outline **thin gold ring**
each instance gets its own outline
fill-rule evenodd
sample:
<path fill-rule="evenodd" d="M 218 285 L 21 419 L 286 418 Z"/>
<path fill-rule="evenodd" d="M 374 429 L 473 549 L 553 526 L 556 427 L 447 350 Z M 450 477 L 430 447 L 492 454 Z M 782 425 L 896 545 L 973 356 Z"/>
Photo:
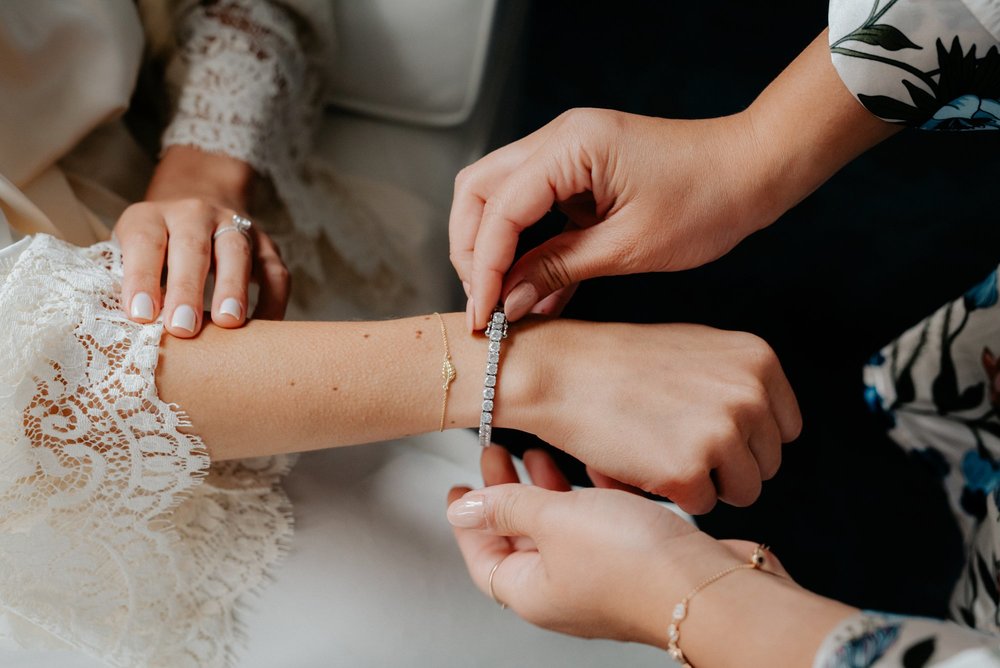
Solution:
<path fill-rule="evenodd" d="M 504 611 L 508 606 L 497 597 L 494 587 L 494 577 L 499 567 L 509 555 L 507 555 L 498 560 L 492 568 L 489 575 L 488 588 L 490 596 Z"/>

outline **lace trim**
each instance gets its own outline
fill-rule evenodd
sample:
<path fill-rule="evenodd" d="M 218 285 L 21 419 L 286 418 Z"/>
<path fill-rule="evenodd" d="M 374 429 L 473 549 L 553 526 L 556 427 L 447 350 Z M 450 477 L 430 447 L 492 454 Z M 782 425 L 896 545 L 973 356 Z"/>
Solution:
<path fill-rule="evenodd" d="M 252 165 L 259 173 L 269 178 L 285 211 L 254 212 L 271 231 L 291 225 L 293 235 L 277 234 L 287 265 L 321 284 L 329 278 L 325 265 L 335 257 L 364 281 L 377 280 L 394 284 L 390 298 L 405 291 L 407 275 L 401 267 L 403 258 L 385 238 L 386 221 L 372 220 L 367 208 L 357 206 L 358 197 L 348 192 L 342 180 L 309 156 L 322 110 L 323 86 L 318 69 L 310 66 L 308 42 L 316 40 L 292 14 L 270 3 L 247 0 L 220 0 L 191 7 L 177 18 L 177 49 L 166 74 L 176 100 L 175 113 L 163 137 L 162 146 L 185 145 L 238 158 Z"/>
<path fill-rule="evenodd" d="M 257 589 L 288 544 L 292 526 L 288 502 L 278 484 L 290 461 L 281 457 L 211 466 L 200 439 L 181 430 L 191 424 L 181 410 L 158 399 L 154 377 L 162 325 L 141 326 L 124 319 L 117 300 L 121 263 L 117 249 L 108 243 L 81 250 L 40 234 L 20 257 L 0 290 L 0 350 L 5 357 L 0 373 L 0 605 L 78 649 L 117 666 L 229 666 L 239 628 L 236 613 L 246 593 Z"/>

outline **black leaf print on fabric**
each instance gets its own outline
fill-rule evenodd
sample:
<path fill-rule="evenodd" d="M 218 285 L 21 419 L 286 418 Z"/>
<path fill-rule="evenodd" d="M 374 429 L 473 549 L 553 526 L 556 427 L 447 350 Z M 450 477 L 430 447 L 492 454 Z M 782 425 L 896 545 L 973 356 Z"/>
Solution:
<path fill-rule="evenodd" d="M 906 650 L 902 657 L 902 664 L 904 668 L 922 668 L 926 666 L 933 655 L 936 647 L 936 638 L 932 636 L 913 645 Z"/>
<path fill-rule="evenodd" d="M 987 564 L 982 555 L 976 554 L 976 563 L 978 570 L 978 574 L 982 589 L 989 597 L 995 606 L 1000 604 L 1000 592 L 992 569 Z"/>
<path fill-rule="evenodd" d="M 923 49 L 907 38 L 898 28 L 885 24 L 876 24 L 859 28 L 844 38 L 841 42 L 852 41 L 857 41 L 881 47 L 889 51 L 897 51 L 903 49 Z"/>

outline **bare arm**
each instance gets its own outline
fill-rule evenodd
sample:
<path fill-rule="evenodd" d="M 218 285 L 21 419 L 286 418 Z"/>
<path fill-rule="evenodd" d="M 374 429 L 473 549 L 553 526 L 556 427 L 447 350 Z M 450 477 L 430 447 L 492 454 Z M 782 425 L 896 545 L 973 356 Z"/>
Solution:
<path fill-rule="evenodd" d="M 196 339 L 180 344 L 165 336 L 156 380 L 163 398 L 178 404 L 188 413 L 214 459 L 231 459 L 368 442 L 438 430 L 443 389 L 441 372 L 444 350 L 439 321 L 433 315 L 391 321 L 326 323 L 253 321 L 241 330 L 225 332 L 211 325 Z M 465 333 L 461 314 L 443 315 L 457 376 L 450 386 L 446 427 L 477 427 L 481 410 L 487 339 Z M 539 334 L 537 326 L 523 326 L 504 348 L 495 419 L 508 423 L 525 417 L 537 361 L 534 349 Z"/>
<path fill-rule="evenodd" d="M 561 320 L 517 322 L 502 349 L 493 416 L 494 425 L 535 433 L 607 475 L 670 498 L 692 513 L 707 512 L 719 499 L 742 506 L 753 502 L 780 464 L 782 442 L 794 439 L 801 425 L 795 398 L 773 352 L 756 336 L 684 324 L 638 326 Z M 440 417 L 444 347 L 436 316 L 425 316 L 394 321 L 342 323 L 284 323 L 251 321 L 245 329 L 222 332 L 214 326 L 182 345 L 165 336 L 157 380 L 162 399 L 181 405 L 216 460 L 363 443 L 437 430 Z M 488 341 L 482 334 L 469 334 L 461 314 L 444 315 L 456 376 L 449 393 L 446 427 L 474 427 L 480 422 Z"/>

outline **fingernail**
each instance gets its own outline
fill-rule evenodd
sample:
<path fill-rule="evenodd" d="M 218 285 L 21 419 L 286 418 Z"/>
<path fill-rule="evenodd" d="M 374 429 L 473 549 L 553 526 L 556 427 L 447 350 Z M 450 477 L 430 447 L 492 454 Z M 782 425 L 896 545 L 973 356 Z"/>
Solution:
<path fill-rule="evenodd" d="M 447 511 L 447 516 L 449 521 L 453 526 L 461 528 L 479 528 L 485 525 L 484 506 L 484 498 L 481 496 L 473 496 L 456 501 L 450 505 Z"/>
<path fill-rule="evenodd" d="M 177 307 L 174 311 L 171 322 L 171 327 L 183 329 L 192 333 L 195 331 L 196 319 L 196 315 L 193 309 L 187 305 L 182 305 Z"/>
<path fill-rule="evenodd" d="M 464 291 L 467 297 L 471 297 L 471 287 L 469 283 L 464 281 L 462 283 Z"/>
<path fill-rule="evenodd" d="M 467 304 L 466 315 L 466 322 L 468 331 L 471 333 L 475 332 L 474 325 L 474 303 L 472 297 L 469 297 Z"/>
<path fill-rule="evenodd" d="M 539 297 L 538 292 L 532 283 L 528 281 L 522 281 L 509 293 L 504 305 L 505 314 L 509 320 L 517 320 L 526 315 L 537 302 Z"/>
<path fill-rule="evenodd" d="M 132 318 L 140 319 L 149 321 L 153 319 L 153 303 L 149 294 L 145 292 L 141 292 L 134 295 L 131 302 L 130 312 Z"/>
<path fill-rule="evenodd" d="M 231 316 L 234 320 L 240 320 L 242 313 L 242 307 L 239 301 L 234 298 L 227 298 L 220 304 L 220 313 L 222 314 Z"/>

